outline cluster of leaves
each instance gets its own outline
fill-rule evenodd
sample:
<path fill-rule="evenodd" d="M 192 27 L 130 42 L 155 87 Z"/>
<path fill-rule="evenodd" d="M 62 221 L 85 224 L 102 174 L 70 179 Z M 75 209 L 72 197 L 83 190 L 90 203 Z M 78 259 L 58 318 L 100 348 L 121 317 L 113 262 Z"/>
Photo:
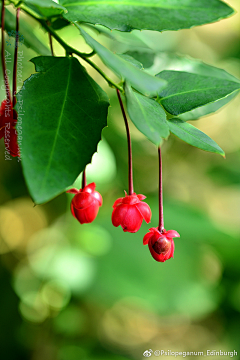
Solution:
<path fill-rule="evenodd" d="M 204 150 L 224 155 L 223 150 L 208 136 L 186 121 L 194 120 L 217 110 L 233 98 L 240 88 L 240 81 L 223 70 L 210 66 L 198 61 L 165 54 L 142 53 L 115 54 L 101 44 L 90 35 L 87 29 L 94 28 L 109 35 L 108 29 L 126 32 L 135 29 L 145 29 L 159 31 L 187 29 L 193 26 L 210 23 L 230 16 L 234 11 L 221 0 L 151 0 L 139 0 L 130 2 L 125 0 L 98 0 L 94 1 L 74 0 L 60 0 L 59 4 L 51 0 L 12 0 L 11 3 L 39 21 L 42 26 L 66 49 L 66 57 L 39 56 L 31 60 L 35 64 L 36 73 L 26 80 L 18 96 L 23 101 L 25 113 L 22 128 L 23 141 L 21 151 L 23 170 L 31 195 L 36 203 L 46 202 L 62 192 L 71 185 L 79 174 L 91 160 L 101 138 L 101 131 L 107 125 L 108 97 L 101 87 L 92 79 L 77 59 L 68 55 L 75 53 L 96 69 L 108 82 L 110 86 L 118 88 L 125 96 L 128 114 L 135 126 L 152 142 L 158 146 L 172 133 L 187 143 Z M 119 84 L 114 83 L 89 57 L 66 44 L 55 31 L 71 24 L 76 26 L 87 43 L 93 50 L 93 54 L 97 54 L 104 64 L 116 74 L 120 80 Z M 166 68 L 162 68 L 154 75 L 144 69 L 157 57 L 162 57 L 167 64 Z M 83 27 L 83 22 L 89 25 Z"/>

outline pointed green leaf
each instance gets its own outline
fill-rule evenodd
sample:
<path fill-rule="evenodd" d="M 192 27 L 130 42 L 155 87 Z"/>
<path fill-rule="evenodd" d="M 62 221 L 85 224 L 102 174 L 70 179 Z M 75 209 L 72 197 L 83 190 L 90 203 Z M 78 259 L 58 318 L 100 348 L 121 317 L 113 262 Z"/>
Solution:
<path fill-rule="evenodd" d="M 140 37 L 138 33 L 139 32 L 123 32 L 116 30 L 111 30 L 108 28 L 102 25 L 93 25 L 89 23 L 81 23 L 81 25 L 84 29 L 91 30 L 89 29 L 94 30 L 93 35 L 90 31 L 90 35 L 94 37 L 94 33 L 98 32 L 98 33 L 103 35 L 107 37 L 111 40 L 112 40 L 112 43 L 110 42 L 111 49 L 114 49 L 116 46 L 118 50 L 120 45 L 122 47 L 127 51 L 127 49 L 129 49 L 133 50 L 134 49 L 149 49 L 149 45 L 142 38 L 140 33 Z"/>
<path fill-rule="evenodd" d="M 127 61 L 131 64 L 139 69 L 143 70 L 141 69 L 143 69 L 143 65 L 137 60 L 131 56 L 127 54 L 118 54 L 118 56 L 126 61 Z"/>
<path fill-rule="evenodd" d="M 23 0 L 19 6 L 23 9 L 29 10 L 28 9 L 32 10 L 41 18 L 46 18 L 54 16 L 60 15 L 67 12 L 67 11 L 63 6 L 52 0 Z"/>
<path fill-rule="evenodd" d="M 219 147 L 217 143 L 204 133 L 192 125 L 179 119 L 175 118 L 168 120 L 168 125 L 171 132 L 182 140 L 193 146 L 203 150 L 219 154 L 223 156 L 225 156 L 225 154 L 223 150 Z"/>
<path fill-rule="evenodd" d="M 65 8 L 57 2 L 53 0 L 23 0 L 22 3 L 25 3 L 29 5 L 34 5 L 41 8 L 45 8 L 60 9 L 61 11 L 65 10 Z"/>
<path fill-rule="evenodd" d="M 143 65 L 143 68 L 148 68 L 152 66 L 154 62 L 155 55 L 153 52 L 141 51 L 128 51 L 124 54 L 127 55 L 128 55 L 132 57 L 138 61 Z"/>
<path fill-rule="evenodd" d="M 240 80 L 233 76 L 226 71 L 222 69 L 205 63 L 197 59 L 190 57 L 180 56 L 172 53 L 162 52 L 156 54 L 156 58 L 155 65 L 151 73 L 155 75 L 159 73 L 164 70 L 184 71 L 185 72 L 222 79 L 228 80 L 236 82 L 240 82 Z M 137 57 L 136 59 L 140 61 Z"/>
<path fill-rule="evenodd" d="M 118 76 L 124 80 L 127 80 L 135 89 L 144 94 L 149 95 L 155 95 L 166 85 L 166 81 L 163 80 L 159 77 L 154 77 L 139 69 L 121 57 L 115 54 L 106 48 L 95 40 L 77 24 L 75 24 L 79 29 L 82 35 L 89 46 L 96 52 L 107 67 L 108 67 Z"/>
<path fill-rule="evenodd" d="M 185 57 L 170 53 L 157 53 L 156 58 L 155 64 L 151 70 L 151 74 L 156 74 L 163 70 L 171 70 L 184 71 L 195 74 L 211 77 L 215 77 L 219 79 L 228 80 L 235 82 L 240 82 L 240 80 L 235 77 L 224 70 L 223 69 L 212 66 L 190 57 Z M 185 113 L 178 117 L 185 121 L 190 120 L 196 120 L 203 116 L 207 115 L 216 111 L 226 104 L 236 96 L 238 92 L 237 91 L 221 99 L 208 104 L 197 108 Z M 140 61 L 140 59 L 136 57 L 136 59 Z"/>
<path fill-rule="evenodd" d="M 221 79 L 216 77 L 206 76 L 180 71 L 162 71 L 157 75 L 166 80 L 169 84 L 158 94 L 161 98 L 161 103 L 170 114 L 177 115 L 184 113 L 196 108 L 223 98 L 229 95 L 240 88 L 240 83 L 225 79 Z"/>
<path fill-rule="evenodd" d="M 19 114 L 18 129 L 22 129 L 22 142 L 20 138 L 20 146 L 24 175 L 31 194 L 36 203 L 44 203 L 62 192 L 73 183 L 79 174 L 91 160 L 93 154 L 97 148 L 97 144 L 101 138 L 101 131 L 107 124 L 107 111 L 109 104 L 107 95 L 94 81 L 75 58 L 57 57 L 37 57 L 31 60 L 35 65 L 37 73 L 25 81 L 22 89 L 18 95 L 18 110 Z"/>
<path fill-rule="evenodd" d="M 70 24 L 67 20 L 61 17 L 59 17 L 55 20 L 54 18 L 54 20 L 50 19 L 52 20 L 51 24 L 51 28 L 55 30 L 59 30 L 64 28 L 65 27 L 69 26 Z"/>
<path fill-rule="evenodd" d="M 223 18 L 227 17 L 233 13 L 233 9 L 223 2 L 218 0 L 171 0 L 114 0 L 60 0 L 60 2 L 69 12 L 64 15 L 68 20 L 73 21 L 86 22 L 94 24 L 101 24 L 111 29 L 115 29 L 123 31 L 130 31 L 134 29 L 144 29 L 160 31 L 169 30 L 175 30 L 189 28 L 193 26 L 200 25 L 217 21 Z"/>
<path fill-rule="evenodd" d="M 179 114 L 179 118 L 185 121 L 196 120 L 200 119 L 199 118 L 215 112 L 217 111 L 225 105 L 229 103 L 229 102 L 240 92 L 236 91 L 225 97 L 224 98 L 208 104 L 197 108 L 193 110 L 180 115 Z"/>
<path fill-rule="evenodd" d="M 163 138 L 167 138 L 169 135 L 169 131 L 168 124 L 166 118 L 166 114 L 163 108 L 154 100 L 146 97 L 136 92 L 135 93 L 127 83 L 125 87 L 125 91 L 127 106 L 127 110 L 130 117 L 132 121 L 138 129 L 141 132 L 151 141 L 155 144 L 159 146 Z"/>

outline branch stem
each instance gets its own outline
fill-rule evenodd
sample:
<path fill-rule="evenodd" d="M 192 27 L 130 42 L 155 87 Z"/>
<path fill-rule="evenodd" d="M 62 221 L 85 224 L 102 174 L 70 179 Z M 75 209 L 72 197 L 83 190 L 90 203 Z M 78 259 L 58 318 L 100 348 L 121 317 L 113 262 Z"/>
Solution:
<path fill-rule="evenodd" d="M 124 120 L 126 129 L 128 145 L 128 179 L 129 191 L 129 195 L 131 195 L 134 193 L 133 184 L 133 180 L 132 161 L 132 152 L 131 143 L 130 132 L 126 114 L 125 111 L 121 97 L 119 89 L 116 89 L 118 98 L 122 112 L 122 113 Z"/>
<path fill-rule="evenodd" d="M 159 167 L 159 223 L 158 230 L 162 233 L 164 229 L 163 209 L 163 204 L 162 187 L 162 164 L 161 149 L 159 145 L 158 149 Z"/>
<path fill-rule="evenodd" d="M 13 102 L 13 109 L 16 104 L 17 83 L 17 67 L 18 51 L 19 33 L 19 22 L 20 12 L 20 8 L 17 8 L 16 15 L 16 29 L 15 48 L 14 57 L 13 76 L 13 90 L 12 94 Z M 14 115 L 14 117 L 15 119 L 17 115 L 15 110 L 13 111 Z"/>
<path fill-rule="evenodd" d="M 2 0 L 1 23 L 2 25 L 1 32 L 2 37 L 1 52 L 1 58 L 3 73 L 4 84 L 5 86 L 7 99 L 10 104 L 11 102 L 11 97 L 9 83 L 6 66 L 5 57 L 5 40 L 4 33 L 5 15 L 5 2 L 6 1 Z"/>
<path fill-rule="evenodd" d="M 52 56 L 54 56 L 53 44 L 52 39 L 52 35 L 49 33 L 48 32 L 49 36 L 49 42 Z"/>
<path fill-rule="evenodd" d="M 114 87 L 120 91 L 123 92 L 123 88 L 116 83 L 111 80 L 98 66 L 89 59 L 87 58 L 83 58 L 83 60 L 90 64 L 108 83 L 110 87 Z M 74 53 L 78 55 L 76 52 Z"/>
<path fill-rule="evenodd" d="M 86 187 L 87 184 L 86 179 L 86 170 L 85 168 L 82 174 L 82 188 L 83 190 L 85 186 Z"/>
<path fill-rule="evenodd" d="M 93 56 L 95 54 L 95 50 L 90 53 L 83 53 L 65 43 L 53 29 L 49 26 L 47 24 L 45 20 L 41 18 L 37 17 L 36 18 L 32 12 L 23 4 L 21 4 L 22 9 L 29 15 L 31 16 L 39 22 L 48 33 L 52 35 L 55 39 L 65 50 L 67 55 L 74 54 L 75 54 L 80 57 L 89 64 L 106 80 L 109 85 L 110 86 L 120 90 L 122 92 L 123 92 L 123 88 L 110 79 L 96 64 L 89 59 L 89 57 Z"/>

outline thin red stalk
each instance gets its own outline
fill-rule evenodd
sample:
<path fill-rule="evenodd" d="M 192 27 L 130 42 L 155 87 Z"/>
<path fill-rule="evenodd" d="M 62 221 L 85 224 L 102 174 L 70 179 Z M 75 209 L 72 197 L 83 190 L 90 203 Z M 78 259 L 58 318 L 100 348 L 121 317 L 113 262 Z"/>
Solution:
<path fill-rule="evenodd" d="M 18 8 L 16 12 L 16 30 L 15 47 L 14 58 L 13 77 L 13 109 L 16 104 L 17 83 L 17 67 L 18 51 L 19 33 L 19 22 L 20 12 L 20 8 Z M 13 110 L 14 116 L 15 119 L 17 115 L 15 110 Z"/>
<path fill-rule="evenodd" d="M 86 170 L 84 170 L 82 174 L 82 190 L 85 186 L 86 188 L 87 183 L 86 182 Z"/>
<path fill-rule="evenodd" d="M 118 98 L 122 112 L 125 124 L 127 134 L 128 148 L 128 179 L 129 191 L 129 195 L 131 195 L 134 193 L 133 184 L 133 180 L 132 161 L 132 154 L 131 143 L 130 132 L 126 114 L 125 111 L 121 97 L 120 92 L 118 89 L 116 89 Z"/>
<path fill-rule="evenodd" d="M 52 39 L 52 35 L 49 33 L 48 32 L 49 36 L 49 42 L 52 55 L 53 56 L 54 56 L 53 45 Z"/>
<path fill-rule="evenodd" d="M 2 29 L 1 33 L 2 37 L 1 52 L 1 58 L 3 73 L 4 82 L 5 86 L 7 99 L 10 104 L 11 101 L 11 96 L 10 91 L 9 82 L 6 70 L 5 53 L 5 47 L 4 49 L 5 42 L 4 33 L 5 15 L 5 5 L 4 0 L 2 0 L 2 6 L 1 19 Z"/>
<path fill-rule="evenodd" d="M 164 229 L 163 209 L 163 204 L 162 187 L 162 165 L 161 150 L 160 145 L 158 149 L 159 165 L 159 224 L 158 228 L 161 233 Z"/>

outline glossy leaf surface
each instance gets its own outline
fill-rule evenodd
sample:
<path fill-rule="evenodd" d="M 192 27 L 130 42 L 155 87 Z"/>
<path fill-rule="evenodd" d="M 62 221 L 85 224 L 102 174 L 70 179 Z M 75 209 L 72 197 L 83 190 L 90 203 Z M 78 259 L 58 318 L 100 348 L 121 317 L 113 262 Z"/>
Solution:
<path fill-rule="evenodd" d="M 229 95 L 240 88 L 240 83 L 225 79 L 221 79 L 216 77 L 206 76 L 180 71 L 162 71 L 157 75 L 166 80 L 168 84 L 164 90 L 159 95 L 161 98 L 161 103 L 170 114 L 177 115 L 185 113 L 196 108 L 223 98 Z"/>
<path fill-rule="evenodd" d="M 64 16 L 69 20 L 103 25 L 111 29 L 115 29 L 123 31 L 130 31 L 134 29 L 144 29 L 160 31 L 169 30 L 175 30 L 189 28 L 193 26 L 200 25 L 213 22 L 229 16 L 233 13 L 233 9 L 223 2 L 218 0 L 155 0 L 92 0 L 88 1 L 84 0 L 60 0 L 60 2 L 69 12 Z"/>
<path fill-rule="evenodd" d="M 179 119 L 175 118 L 168 121 L 169 128 L 171 132 L 182 140 L 193 146 L 203 150 L 219 154 L 223 156 L 225 156 L 225 154 L 223 150 L 218 146 L 218 144 L 204 133 L 192 125 Z"/>
<path fill-rule="evenodd" d="M 18 104 L 22 106 L 18 122 L 22 127 L 22 143 L 21 150 L 22 162 L 25 178 L 31 194 L 36 203 L 43 203 L 51 199 L 63 191 L 72 184 L 79 174 L 91 160 L 93 154 L 97 149 L 97 144 L 101 138 L 101 131 L 107 124 L 108 97 L 104 91 L 99 87 L 75 58 L 38 57 L 31 60 L 35 65 L 37 72 L 24 82 L 24 87 L 18 95 Z"/>
<path fill-rule="evenodd" d="M 146 97 L 138 93 L 133 91 L 129 85 L 125 85 L 125 90 L 127 106 L 128 113 L 132 121 L 138 129 L 141 132 L 151 141 L 155 144 L 159 146 L 163 138 L 167 138 L 169 134 L 169 130 L 168 125 L 166 118 L 166 114 L 163 108 L 154 100 Z"/>
<path fill-rule="evenodd" d="M 76 24 L 85 40 L 90 47 L 95 51 L 107 67 L 108 67 L 118 76 L 123 80 L 127 80 L 135 89 L 144 94 L 148 95 L 152 95 L 156 94 L 166 85 L 166 81 L 161 79 L 160 77 L 154 77 L 141 70 L 132 64 L 121 57 L 115 54 L 99 43 L 88 34 L 83 28 Z"/>

